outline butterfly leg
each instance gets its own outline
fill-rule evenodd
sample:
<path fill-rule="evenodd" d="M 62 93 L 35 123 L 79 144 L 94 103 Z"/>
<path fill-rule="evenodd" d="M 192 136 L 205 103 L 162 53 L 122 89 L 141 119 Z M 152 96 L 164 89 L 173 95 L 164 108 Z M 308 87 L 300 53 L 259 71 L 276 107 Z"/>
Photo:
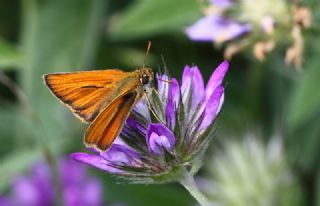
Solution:
<path fill-rule="evenodd" d="M 152 88 L 154 92 L 158 95 L 158 91 L 154 88 Z"/>
<path fill-rule="evenodd" d="M 147 101 L 148 107 L 149 109 L 156 118 L 157 120 L 163 124 L 165 124 L 162 120 L 161 121 L 159 117 L 153 109 L 151 103 L 151 102 L 147 94 L 145 92 L 144 95 Z"/>

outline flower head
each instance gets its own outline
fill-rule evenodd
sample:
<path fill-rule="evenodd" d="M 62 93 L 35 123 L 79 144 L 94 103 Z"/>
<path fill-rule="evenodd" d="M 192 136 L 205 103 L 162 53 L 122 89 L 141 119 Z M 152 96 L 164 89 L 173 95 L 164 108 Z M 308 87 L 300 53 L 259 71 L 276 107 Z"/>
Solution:
<path fill-rule="evenodd" d="M 293 45 L 288 48 L 286 55 L 286 62 L 295 64 L 296 68 L 300 66 L 301 62 L 303 47 L 302 29 L 310 27 L 311 23 L 311 13 L 310 9 L 301 6 L 293 2 L 282 0 L 271 0 L 267 1 L 263 0 L 240 0 L 236 1 L 230 0 L 208 0 L 208 5 L 204 11 L 205 16 L 186 29 L 186 33 L 192 41 L 206 41 L 213 42 L 217 44 L 226 43 L 227 45 L 225 52 L 226 58 L 231 58 L 232 55 L 252 45 L 255 57 L 261 61 L 265 59 L 265 54 L 272 51 L 277 44 L 280 44 Z M 290 34 L 293 38 L 287 38 Z"/>
<path fill-rule="evenodd" d="M 84 153 L 76 153 L 72 154 L 73 158 L 79 161 L 98 168 L 121 177 L 126 178 L 138 183 L 157 183 L 173 181 L 177 181 L 180 176 L 186 169 L 193 174 L 198 170 L 201 163 L 201 157 L 213 135 L 213 124 L 221 109 L 224 99 L 224 90 L 222 82 L 228 69 L 228 62 L 225 61 L 214 71 L 205 88 L 201 73 L 197 66 L 186 66 L 183 73 L 182 82 L 181 87 L 175 78 L 169 79 L 167 75 L 157 75 L 158 83 L 158 92 L 153 92 L 150 97 L 150 101 L 152 112 L 149 111 L 147 104 L 145 100 L 140 101 L 136 106 L 132 114 L 127 121 L 125 126 L 119 137 L 107 152 L 103 152 L 94 151 L 92 154 Z"/>
<path fill-rule="evenodd" d="M 199 179 L 198 183 L 210 199 L 212 205 L 238 206 L 253 205 L 301 205 L 301 200 L 299 194 L 299 188 L 297 182 L 289 168 L 282 145 L 280 137 L 275 137 L 266 145 L 259 141 L 256 136 L 252 134 L 248 134 L 243 141 L 224 141 L 223 150 L 216 151 L 206 166 L 209 172 L 208 178 L 203 179 Z"/>
<path fill-rule="evenodd" d="M 20 205 L 31 206 L 46 206 L 58 204 L 57 200 L 59 199 L 57 196 L 55 186 L 55 180 L 49 166 L 44 163 L 39 163 L 33 167 L 30 175 L 17 177 L 13 181 L 11 193 L 9 196 L 3 197 L 0 196 L 0 205 L 7 206 L 16 206 Z M 102 186 L 98 180 L 87 175 L 85 168 L 78 164 L 72 160 L 62 159 L 64 160 L 59 161 L 57 166 L 59 179 L 59 184 L 61 187 L 62 202 L 67 206 L 88 206 L 86 205 L 95 206 L 102 206 Z"/>

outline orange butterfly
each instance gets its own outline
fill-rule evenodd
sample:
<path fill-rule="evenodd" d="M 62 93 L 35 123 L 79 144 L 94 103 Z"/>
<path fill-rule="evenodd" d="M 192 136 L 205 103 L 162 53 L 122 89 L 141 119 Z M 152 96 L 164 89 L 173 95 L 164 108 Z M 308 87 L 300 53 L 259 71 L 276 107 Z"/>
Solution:
<path fill-rule="evenodd" d="M 67 105 L 78 118 L 85 122 L 91 123 L 85 134 L 84 143 L 87 147 L 92 147 L 100 151 L 106 151 L 112 144 L 121 131 L 126 121 L 134 106 L 143 95 L 151 92 L 153 88 L 152 83 L 154 75 L 151 69 L 144 67 L 132 72 L 126 72 L 115 69 L 96 71 L 87 71 L 64 73 L 59 73 L 47 74 L 43 76 L 45 82 L 54 95 Z"/>

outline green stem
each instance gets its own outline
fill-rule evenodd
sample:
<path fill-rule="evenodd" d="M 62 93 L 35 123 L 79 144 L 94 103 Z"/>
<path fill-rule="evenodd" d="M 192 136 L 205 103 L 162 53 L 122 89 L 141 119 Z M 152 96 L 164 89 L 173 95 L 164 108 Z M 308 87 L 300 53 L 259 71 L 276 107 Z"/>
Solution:
<path fill-rule="evenodd" d="M 210 203 L 208 199 L 201 193 L 197 186 L 193 177 L 190 173 L 186 171 L 183 178 L 181 178 L 179 182 L 186 188 L 189 192 L 198 202 L 201 206 L 206 206 L 210 205 Z"/>

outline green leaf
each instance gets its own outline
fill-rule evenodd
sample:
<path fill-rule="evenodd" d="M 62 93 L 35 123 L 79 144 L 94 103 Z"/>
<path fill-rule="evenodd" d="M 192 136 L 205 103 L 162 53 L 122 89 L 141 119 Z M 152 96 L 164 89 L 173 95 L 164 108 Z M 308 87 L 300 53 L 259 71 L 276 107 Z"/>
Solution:
<path fill-rule="evenodd" d="M 305 171 L 310 172 L 318 168 L 319 162 L 320 140 L 319 135 L 320 137 L 320 128 L 318 124 L 320 120 L 319 116 L 314 118 L 313 118 L 301 125 L 299 128 L 295 128 L 287 137 L 288 146 L 289 146 L 290 157 L 294 162 L 298 164 L 300 169 Z"/>
<path fill-rule="evenodd" d="M 44 1 L 30 0 L 22 0 L 23 19 L 22 24 L 22 49 L 26 55 L 24 64 L 20 76 L 19 83 L 24 90 L 28 99 L 29 106 L 23 105 L 23 111 L 28 110 L 32 112 L 32 116 L 37 118 L 37 122 L 30 119 L 22 120 L 22 118 L 17 119 L 17 135 L 22 138 L 38 136 L 40 139 L 44 136 L 52 137 L 52 139 L 63 138 L 70 129 L 69 118 L 65 117 L 66 110 L 51 94 L 44 84 L 42 78 L 44 73 L 78 70 L 90 63 L 95 55 L 95 51 L 98 40 L 98 28 L 105 6 L 105 1 L 101 0 L 92 1 L 84 0 L 48 0 Z M 30 123 L 35 122 L 36 126 L 30 127 Z"/>
<path fill-rule="evenodd" d="M 65 115 L 66 110 L 50 93 L 43 83 L 42 76 L 44 73 L 75 69 L 86 65 L 91 61 L 95 54 L 95 48 L 97 43 L 98 27 L 104 8 L 105 1 L 101 0 L 92 1 L 82 0 L 48 0 L 44 1 L 32 0 L 23 0 L 21 5 L 22 9 L 22 16 L 21 43 L 20 47 L 24 54 L 24 61 L 17 80 L 19 85 L 25 93 L 26 98 L 26 102 L 20 102 L 22 106 L 19 111 L 16 107 L 14 112 L 1 112 L 11 117 L 0 127 L 11 128 L 12 134 L 9 131 L 3 140 L 9 139 L 17 142 L 13 148 L 11 140 L 9 147 L 13 153 L 6 152 L 7 156 L 2 155 L 0 161 L 0 187 L 6 187 L 12 176 L 20 173 L 36 161 L 43 158 L 43 147 L 50 147 L 54 154 L 59 154 L 71 139 L 69 130 L 74 131 L 78 128 L 71 129 L 69 119 Z M 13 120 L 9 113 L 15 114 Z M 6 48 L 11 48 L 5 44 Z"/>
<path fill-rule="evenodd" d="M 22 62 L 22 58 L 23 56 L 21 52 L 14 46 L 12 45 L 4 39 L 2 38 L 0 38 L 0 70 L 3 69 L 15 68 L 20 66 Z"/>
<path fill-rule="evenodd" d="M 320 111 L 320 93 L 318 90 L 320 79 L 320 71 L 318 61 L 314 60 L 312 65 L 303 73 L 301 79 L 297 83 L 295 88 L 294 88 L 288 110 L 288 123 L 290 127 L 295 127 L 308 120 L 314 115 Z"/>
<path fill-rule="evenodd" d="M 291 92 L 291 97 L 288 102 L 287 121 L 288 128 L 287 145 L 289 146 L 291 159 L 298 163 L 299 167 L 304 170 L 309 172 L 316 168 L 319 162 L 319 151 L 320 141 L 319 137 L 320 133 L 319 123 L 320 105 L 320 94 L 318 90 L 318 86 L 320 79 L 319 61 L 320 49 L 317 44 L 313 44 L 319 40 L 318 35 L 310 35 L 306 40 L 306 45 L 305 64 L 306 65 L 300 77 L 295 83 L 293 90 Z"/>
<path fill-rule="evenodd" d="M 1 140 L 0 149 L 0 157 L 1 157 L 13 150 L 12 146 L 15 139 L 13 138 L 14 132 L 12 129 L 12 124 L 13 126 L 18 115 L 19 115 L 17 110 L 16 110 L 14 106 L 9 106 L 2 104 L 0 104 L 0 132 L 1 130 L 0 137 L 0 142 Z"/>
<path fill-rule="evenodd" d="M 193 23 L 202 16 L 200 10 L 200 6 L 197 1 L 193 0 L 176 1 L 172 0 L 142 0 L 138 1 L 126 10 L 121 17 L 117 18 L 115 17 L 111 25 L 111 36 L 118 39 L 131 39 L 149 35 L 157 33 L 163 33 L 171 31 L 182 31 L 184 27 L 185 27 Z"/>

